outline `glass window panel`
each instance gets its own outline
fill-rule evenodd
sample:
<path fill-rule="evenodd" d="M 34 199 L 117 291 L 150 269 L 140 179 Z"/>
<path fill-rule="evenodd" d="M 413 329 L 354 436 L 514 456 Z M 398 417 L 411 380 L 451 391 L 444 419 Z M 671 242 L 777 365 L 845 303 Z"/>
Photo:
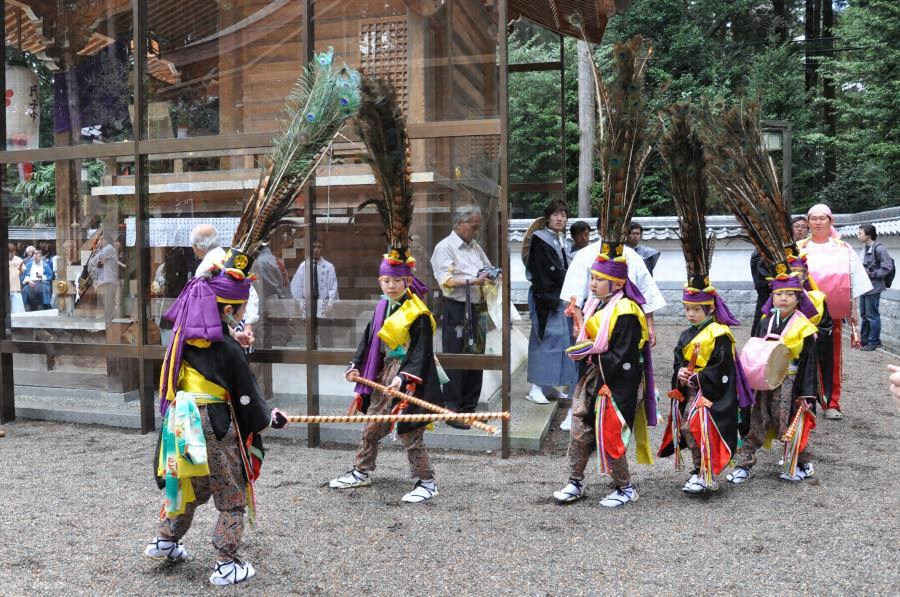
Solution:
<path fill-rule="evenodd" d="M 450 129 L 448 124 L 434 124 L 443 121 L 498 119 L 499 115 L 499 78 L 497 36 L 497 7 L 477 0 L 449 0 L 445 2 L 405 2 L 401 0 L 363 0 L 355 2 L 313 2 L 315 49 L 321 51 L 330 46 L 334 47 L 337 60 L 348 64 L 369 76 L 378 76 L 393 82 L 409 123 L 416 126 L 413 136 L 426 134 L 436 136 Z"/>
<path fill-rule="evenodd" d="M 373 204 L 358 211 L 359 205 L 379 192 L 368 167 L 345 158 L 337 162 L 328 161 L 319 167 L 316 198 L 316 238 L 321 244 L 321 258 L 327 261 L 322 268 L 335 271 L 333 294 L 340 298 L 320 307 L 319 340 L 321 348 L 355 349 L 371 319 L 381 291 L 378 280 L 378 267 L 386 247 L 383 224 Z M 415 209 L 410 232 L 410 250 L 417 263 L 416 274 L 431 289 L 426 299 L 440 326 L 447 297 L 442 293 L 432 262 L 436 247 L 453 229 L 453 210 L 463 211 L 475 204 L 480 210 L 480 228 L 476 238 L 490 266 L 500 265 L 500 245 L 497 234 L 499 213 L 499 136 L 476 136 L 428 139 L 412 146 L 411 162 L 422 166 L 413 170 Z M 455 300 L 464 301 L 464 288 L 448 292 Z M 473 300 L 480 303 L 483 297 L 477 287 L 471 290 Z M 441 350 L 441 330 L 439 326 L 435 341 L 435 351 Z M 320 298 L 326 289 L 319 287 Z M 456 264 L 462 272 L 464 264 Z M 365 175 L 358 175 L 361 167 Z"/>
<path fill-rule="evenodd" d="M 159 342 L 166 344 L 171 333 L 171 323 L 162 320 L 162 315 L 188 281 L 197 271 L 204 253 L 191 247 L 191 232 L 196 225 L 207 224 L 216 228 L 218 243 L 223 248 L 231 245 L 243 204 L 258 183 L 260 161 L 269 148 L 245 148 L 150 155 L 148 159 L 149 185 L 148 231 L 150 252 L 151 296 L 148 315 L 151 329 L 159 329 Z M 303 246 L 303 199 L 299 198 L 289 215 L 270 238 L 269 248 L 257 257 L 252 271 L 258 276 L 253 286 L 259 300 L 257 310 L 248 306 L 247 324 L 252 326 L 256 348 L 305 348 L 305 336 L 297 305 L 290 297 L 290 276 L 297 267 L 299 248 Z"/>
<path fill-rule="evenodd" d="M 14 150 L 133 140 L 132 126 L 133 68 L 132 14 L 130 0 L 112 0 L 108 2 L 54 2 L 23 0 L 5 4 L 7 150 Z"/>
<path fill-rule="evenodd" d="M 128 242 L 129 224 L 135 214 L 136 202 L 132 189 L 113 186 L 117 165 L 114 159 L 5 164 L 4 195 L 10 219 L 9 237 L 17 256 L 22 259 L 18 277 L 10 276 L 12 294 L 11 336 L 16 340 L 48 342 L 134 344 L 139 342 L 137 319 L 138 299 L 136 283 L 137 254 L 133 244 Z"/>
<path fill-rule="evenodd" d="M 508 60 L 510 65 L 517 64 L 528 64 L 560 60 L 559 43 L 560 35 L 526 19 L 522 18 L 514 22 L 512 32 L 508 40 Z"/>
<path fill-rule="evenodd" d="M 545 182 L 561 180 L 563 155 L 562 150 L 560 96 L 560 72 L 552 71 L 509 73 L 509 162 L 510 182 Z"/>
<path fill-rule="evenodd" d="M 149 138 L 154 139 L 195 137 L 222 134 L 275 132 L 284 101 L 305 63 L 303 40 L 303 1 L 244 0 L 239 2 L 220 2 L 213 0 L 149 0 L 147 9 L 149 42 L 151 50 L 147 71 Z"/>

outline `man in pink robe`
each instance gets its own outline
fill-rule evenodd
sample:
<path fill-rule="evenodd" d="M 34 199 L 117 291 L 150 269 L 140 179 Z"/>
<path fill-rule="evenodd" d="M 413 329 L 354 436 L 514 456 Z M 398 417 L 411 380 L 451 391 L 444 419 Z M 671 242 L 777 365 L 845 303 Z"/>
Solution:
<path fill-rule="evenodd" d="M 858 256 L 847 243 L 841 241 L 833 225 L 834 218 L 829 207 L 822 203 L 809 208 L 807 216 L 811 236 L 798 244 L 799 248 L 806 253 L 809 273 L 826 297 L 829 312 L 834 321 L 834 327 L 831 344 L 822 341 L 819 356 L 824 393 L 827 404 L 825 418 L 835 420 L 843 418 L 840 407 L 842 364 L 841 347 L 842 319 L 849 319 L 853 326 L 859 325 L 858 297 L 872 289 L 872 285 Z"/>

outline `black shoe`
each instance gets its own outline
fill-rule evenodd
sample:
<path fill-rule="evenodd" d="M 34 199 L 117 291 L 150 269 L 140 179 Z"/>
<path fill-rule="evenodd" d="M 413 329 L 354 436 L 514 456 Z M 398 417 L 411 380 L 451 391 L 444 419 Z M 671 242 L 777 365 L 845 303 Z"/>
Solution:
<path fill-rule="evenodd" d="M 861 350 L 864 351 L 872 351 L 876 350 L 882 346 L 880 342 L 876 344 L 868 344 L 862 347 Z"/>
<path fill-rule="evenodd" d="M 457 429 L 463 430 L 467 430 L 471 428 L 471 426 L 465 422 L 453 420 L 446 421 L 447 425 Z"/>

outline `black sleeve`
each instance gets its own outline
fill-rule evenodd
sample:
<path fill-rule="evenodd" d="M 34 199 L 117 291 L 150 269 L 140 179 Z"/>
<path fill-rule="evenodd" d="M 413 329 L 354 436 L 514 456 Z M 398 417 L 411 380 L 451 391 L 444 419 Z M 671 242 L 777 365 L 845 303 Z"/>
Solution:
<path fill-rule="evenodd" d="M 823 304 L 823 314 L 817 326 L 820 335 L 828 337 L 832 335 L 834 323 L 828 310 L 827 299 Z"/>
<path fill-rule="evenodd" d="M 712 402 L 716 402 L 726 391 L 734 376 L 735 367 L 732 352 L 732 344 L 729 336 L 723 335 L 717 338 L 712 352 L 706 366 L 698 374 L 700 386 L 704 396 Z"/>
<path fill-rule="evenodd" d="M 607 351 L 599 355 L 599 360 L 608 384 L 619 375 L 627 377 L 639 372 L 639 368 L 634 366 L 639 356 L 639 346 L 642 330 L 636 315 L 624 315 L 619 317 L 609 341 L 609 347 Z M 628 371 L 622 368 L 625 363 L 630 363 Z"/>
<path fill-rule="evenodd" d="M 686 365 L 684 363 L 682 351 L 683 347 L 678 343 L 674 350 L 674 359 L 673 372 L 671 380 L 671 389 L 676 389 L 678 386 L 678 372 L 681 367 Z"/>
<path fill-rule="evenodd" d="M 360 369 L 368 346 L 370 342 L 372 326 L 372 322 L 371 319 L 366 328 L 363 335 L 352 359 L 353 368 Z"/>
<path fill-rule="evenodd" d="M 409 328 L 410 341 L 405 358 L 400 368 L 400 372 L 412 375 L 422 380 L 426 379 L 426 373 L 434 361 L 432 338 L 433 336 L 429 317 L 425 315 L 420 315 Z"/>
<path fill-rule="evenodd" d="M 805 338 L 800 356 L 798 360 L 798 369 L 795 377 L 794 396 L 818 396 L 818 378 L 817 355 L 814 344 L 815 344 L 814 336 L 810 335 Z"/>
<path fill-rule="evenodd" d="M 268 427 L 271 421 L 271 409 L 262 394 L 241 347 L 232 340 L 235 345 L 228 350 L 229 361 L 228 366 L 231 373 L 231 382 L 228 388 L 236 417 L 244 434 L 251 433 L 258 433 Z"/>
<path fill-rule="evenodd" d="M 554 248 L 539 238 L 533 237 L 528 260 L 528 269 L 532 276 L 532 283 L 536 297 L 547 305 L 550 310 L 557 307 L 566 272 L 562 265 Z"/>
<path fill-rule="evenodd" d="M 754 286 L 757 290 L 768 289 L 768 282 L 765 278 L 765 274 L 763 271 L 763 264 L 760 253 L 755 249 L 750 258 L 750 264 L 751 274 Z"/>

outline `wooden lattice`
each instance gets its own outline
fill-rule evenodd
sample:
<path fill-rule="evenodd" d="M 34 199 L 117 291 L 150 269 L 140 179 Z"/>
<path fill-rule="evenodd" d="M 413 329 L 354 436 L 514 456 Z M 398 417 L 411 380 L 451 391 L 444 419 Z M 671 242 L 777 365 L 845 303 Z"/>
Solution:
<path fill-rule="evenodd" d="M 359 47 L 360 55 L 360 69 L 365 76 L 377 76 L 392 83 L 397 91 L 397 96 L 402 110 L 406 114 L 408 103 L 408 52 L 407 21 L 405 16 L 387 17 L 362 21 L 360 25 Z"/>

